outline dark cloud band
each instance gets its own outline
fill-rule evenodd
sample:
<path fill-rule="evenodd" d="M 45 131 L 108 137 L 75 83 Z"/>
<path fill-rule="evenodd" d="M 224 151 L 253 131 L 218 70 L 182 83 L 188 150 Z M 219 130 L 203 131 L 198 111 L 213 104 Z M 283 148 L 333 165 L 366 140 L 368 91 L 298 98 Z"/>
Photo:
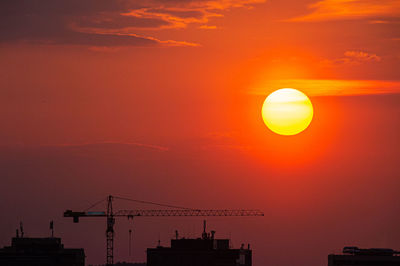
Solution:
<path fill-rule="evenodd" d="M 190 23 L 206 23 L 209 17 L 217 15 L 215 9 L 220 10 L 234 6 L 241 6 L 259 2 L 264 0 L 230 0 L 226 1 L 194 0 L 151 0 L 147 1 L 127 0 L 1 0 L 0 5 L 0 42 L 4 43 L 17 41 L 52 44 L 66 44 L 100 46 L 134 46 L 169 45 L 195 45 L 187 42 L 169 41 L 162 41 L 149 37 L 135 34 L 134 30 L 141 30 L 166 28 L 183 27 Z"/>

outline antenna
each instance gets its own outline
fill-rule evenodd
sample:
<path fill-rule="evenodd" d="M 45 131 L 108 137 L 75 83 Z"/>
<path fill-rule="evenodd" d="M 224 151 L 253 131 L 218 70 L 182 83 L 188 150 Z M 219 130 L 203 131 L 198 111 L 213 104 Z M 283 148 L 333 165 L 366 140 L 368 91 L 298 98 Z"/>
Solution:
<path fill-rule="evenodd" d="M 231 232 L 229 232 L 229 248 L 233 248 L 233 244 L 231 238 L 232 240 L 231 236 Z"/>
<path fill-rule="evenodd" d="M 214 240 L 215 235 L 216 231 L 212 230 L 214 231 L 211 231 L 211 239 Z"/>
<path fill-rule="evenodd" d="M 21 220 L 20 225 L 21 238 L 25 237 L 24 236 L 23 224 Z"/>
<path fill-rule="evenodd" d="M 131 243 L 132 235 L 132 231 L 133 230 L 129 229 L 129 256 L 131 256 Z"/>
<path fill-rule="evenodd" d="M 54 223 L 52 219 L 50 222 L 51 237 L 52 238 L 54 238 Z"/>
<path fill-rule="evenodd" d="M 203 239 L 207 239 L 206 226 L 206 220 L 204 220 L 203 223 L 203 230 L 202 237 Z"/>

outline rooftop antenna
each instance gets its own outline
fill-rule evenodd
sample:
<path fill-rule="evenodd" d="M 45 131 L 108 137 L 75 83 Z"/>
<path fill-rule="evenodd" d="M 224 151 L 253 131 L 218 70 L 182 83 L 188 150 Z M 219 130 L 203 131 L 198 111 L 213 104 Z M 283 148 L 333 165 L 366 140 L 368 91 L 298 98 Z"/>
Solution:
<path fill-rule="evenodd" d="M 159 232 L 158 234 L 158 246 L 156 247 L 161 247 L 160 234 Z"/>
<path fill-rule="evenodd" d="M 19 231 L 20 230 L 16 229 L 16 238 L 19 238 Z"/>
<path fill-rule="evenodd" d="M 20 225 L 21 238 L 25 237 L 24 236 L 23 224 L 21 220 Z"/>
<path fill-rule="evenodd" d="M 175 237 L 177 241 L 179 237 L 179 235 L 178 230 L 175 230 Z"/>
<path fill-rule="evenodd" d="M 131 243 L 132 235 L 132 231 L 133 230 L 129 229 L 129 255 L 131 258 Z"/>
<path fill-rule="evenodd" d="M 229 232 L 229 247 L 232 248 L 233 248 L 233 244 L 231 238 L 231 232 Z"/>
<path fill-rule="evenodd" d="M 206 226 L 206 220 L 203 220 L 203 230 L 202 237 L 203 239 L 207 239 Z"/>
<path fill-rule="evenodd" d="M 51 237 L 52 238 L 54 238 L 54 223 L 52 219 L 50 222 Z"/>

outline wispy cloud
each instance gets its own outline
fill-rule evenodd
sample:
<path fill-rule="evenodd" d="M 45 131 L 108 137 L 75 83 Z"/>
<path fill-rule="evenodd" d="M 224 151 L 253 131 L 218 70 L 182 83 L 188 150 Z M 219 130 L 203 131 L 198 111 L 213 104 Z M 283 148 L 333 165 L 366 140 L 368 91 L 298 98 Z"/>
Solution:
<path fill-rule="evenodd" d="M 199 45 L 185 40 L 162 40 L 157 38 L 152 34 L 142 34 L 147 31 L 171 28 L 184 28 L 193 23 L 205 24 L 213 17 L 222 17 L 222 11 L 232 8 L 248 7 L 266 0 L 193 0 L 189 1 L 177 0 L 151 0 L 147 1 L 125 0 L 47 0 L 35 1 L 13 0 L 11 1 L 0 1 L 0 42 L 23 42 L 51 44 L 84 45 L 98 47 L 135 46 L 154 46 L 158 45 L 169 46 L 197 46 Z M 143 32 L 138 35 L 138 31 Z"/>
<path fill-rule="evenodd" d="M 95 142 L 75 143 L 68 143 L 52 145 L 43 145 L 41 146 L 54 147 L 84 147 L 88 146 L 105 145 L 120 145 L 131 146 L 140 147 L 161 151 L 168 151 L 169 149 L 170 148 L 164 146 L 158 145 L 148 144 L 136 142 L 129 142 L 109 141 L 103 141 L 99 142 Z"/>
<path fill-rule="evenodd" d="M 249 8 L 256 4 L 265 2 L 267 0 L 204 0 L 206 1 L 197 0 L 193 1 L 184 1 L 172 2 L 173 4 L 163 1 L 137 9 L 132 10 L 129 12 L 122 15 L 133 17 L 165 21 L 165 25 L 160 25 L 160 28 L 186 28 L 189 24 L 198 23 L 207 24 L 211 18 L 223 16 L 222 11 L 233 8 L 240 8 L 245 7 Z M 203 25 L 199 28 L 210 28 Z"/>
<path fill-rule="evenodd" d="M 396 0 L 322 0 L 309 5 L 310 13 L 290 19 L 290 21 L 324 21 L 329 20 L 354 19 L 380 17 L 395 17 L 400 15 L 400 1 Z"/>
<path fill-rule="evenodd" d="M 381 57 L 375 54 L 361 51 L 346 51 L 344 54 L 346 58 L 351 59 L 349 60 L 366 61 L 381 61 Z"/>
<path fill-rule="evenodd" d="M 357 66 L 363 64 L 371 64 L 376 63 L 382 61 L 382 57 L 374 53 L 362 51 L 352 50 L 348 50 L 350 51 L 345 51 L 342 57 L 331 59 L 324 59 L 319 62 L 320 66 L 325 67 L 330 67 L 328 68 L 334 67 L 353 66 Z"/>
<path fill-rule="evenodd" d="M 209 29 L 214 30 L 212 29 L 217 29 L 217 26 L 213 25 L 202 25 L 198 27 L 201 29 Z"/>
<path fill-rule="evenodd" d="M 382 58 L 376 54 L 362 51 L 349 50 L 344 53 L 343 57 L 334 59 L 326 59 L 321 61 L 321 64 L 327 66 L 349 65 L 359 65 L 365 63 L 381 62 Z"/>
<path fill-rule="evenodd" d="M 250 150 L 254 147 L 248 146 L 250 145 L 245 145 L 238 140 L 239 138 L 239 133 L 235 131 L 228 131 L 224 132 L 212 132 L 204 136 L 202 140 L 202 144 L 200 148 L 202 150 L 235 150 L 245 152 Z"/>
<path fill-rule="evenodd" d="M 248 93 L 260 95 L 266 95 L 277 89 L 286 87 L 298 89 L 305 92 L 307 95 L 314 96 L 350 95 L 380 94 L 396 93 L 400 93 L 400 81 L 370 80 L 352 80 L 318 79 L 283 79 L 279 80 L 273 80 L 267 81 L 260 86 L 252 89 Z"/>

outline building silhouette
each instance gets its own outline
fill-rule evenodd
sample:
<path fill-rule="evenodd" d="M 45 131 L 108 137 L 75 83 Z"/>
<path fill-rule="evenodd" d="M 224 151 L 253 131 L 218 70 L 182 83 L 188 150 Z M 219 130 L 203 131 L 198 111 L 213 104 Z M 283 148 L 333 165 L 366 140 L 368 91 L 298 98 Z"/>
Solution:
<path fill-rule="evenodd" d="M 344 247 L 343 254 L 338 255 L 334 254 L 328 255 L 328 266 L 400 266 L 400 252 L 392 249 L 373 248 L 369 249 L 361 249 L 357 247 Z"/>
<path fill-rule="evenodd" d="M 66 249 L 61 242 L 61 239 L 52 237 L 48 238 L 38 238 L 16 237 L 12 239 L 11 246 L 7 246 L 1 249 L 0 250 L 0 265 L 3 266 L 85 266 L 85 255 L 83 249 Z"/>
<path fill-rule="evenodd" d="M 240 266 L 252 266 L 252 252 L 249 246 L 245 249 L 243 245 L 240 249 L 231 249 L 229 239 L 215 239 L 215 231 L 206 234 L 205 225 L 204 223 L 204 230 L 201 238 L 191 239 L 179 238 L 176 231 L 176 239 L 171 239 L 171 247 L 163 247 L 159 245 L 155 248 L 147 248 L 147 266 Z"/>

